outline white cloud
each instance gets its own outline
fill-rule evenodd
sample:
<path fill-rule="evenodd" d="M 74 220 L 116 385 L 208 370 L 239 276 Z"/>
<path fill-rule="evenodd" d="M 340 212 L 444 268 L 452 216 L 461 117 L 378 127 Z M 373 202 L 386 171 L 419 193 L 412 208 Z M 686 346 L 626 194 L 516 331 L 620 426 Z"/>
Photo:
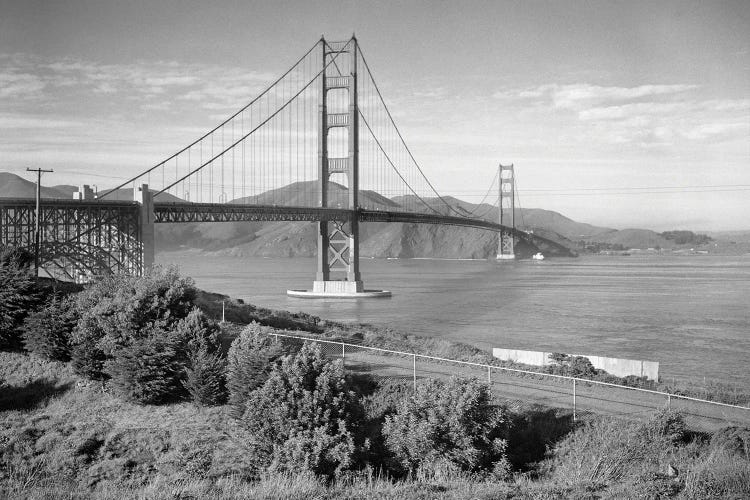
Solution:
<path fill-rule="evenodd" d="M 35 75 L 26 73 L 18 73 L 14 71 L 0 72 L 0 98 L 7 99 L 12 99 L 32 97 L 38 96 L 44 88 L 45 84 L 42 79 Z"/>
<path fill-rule="evenodd" d="M 608 86 L 601 86 L 586 84 L 574 84 L 570 85 L 555 85 L 550 88 L 551 99 L 556 107 L 567 109 L 578 109 L 583 106 L 588 106 L 595 103 L 601 103 L 631 100 L 683 93 L 698 88 L 697 85 L 678 84 L 674 85 L 644 85 L 632 87 Z"/>
<path fill-rule="evenodd" d="M 0 129 L 56 129 L 70 127 L 79 127 L 84 125 L 82 122 L 38 115 L 0 113 Z"/>

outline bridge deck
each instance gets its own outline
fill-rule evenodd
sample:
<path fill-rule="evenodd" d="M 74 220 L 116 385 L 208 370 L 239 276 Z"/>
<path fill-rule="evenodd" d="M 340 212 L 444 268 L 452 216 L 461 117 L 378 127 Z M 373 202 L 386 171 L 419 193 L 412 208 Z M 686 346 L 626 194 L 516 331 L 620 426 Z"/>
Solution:
<path fill-rule="evenodd" d="M 366 209 L 353 210 L 339 208 L 292 206 L 175 202 L 154 202 L 155 223 L 235 222 L 246 221 L 335 221 L 345 222 L 357 217 L 361 222 L 412 223 L 462 226 L 498 232 L 507 232 L 522 240 L 535 245 L 541 244 L 561 255 L 573 255 L 567 248 L 555 242 L 537 235 L 486 220 L 428 213 L 372 210 Z M 89 200 L 43 199 L 42 206 L 48 209 L 79 211 L 100 211 L 104 209 L 114 209 L 137 210 L 139 204 L 134 201 L 110 200 Z M 28 198 L 0 198 L 0 209 L 33 209 L 36 200 Z"/>

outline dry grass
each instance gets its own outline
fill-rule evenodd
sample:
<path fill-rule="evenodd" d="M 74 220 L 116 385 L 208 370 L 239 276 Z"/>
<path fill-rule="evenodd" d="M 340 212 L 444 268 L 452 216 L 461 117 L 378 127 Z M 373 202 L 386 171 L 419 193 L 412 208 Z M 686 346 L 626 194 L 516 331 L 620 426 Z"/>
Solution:
<path fill-rule="evenodd" d="M 660 498 L 750 498 L 750 460 L 739 451 L 696 437 L 678 438 L 663 431 L 664 425 L 597 418 L 564 436 L 552 433 L 536 444 L 550 446 L 545 461 L 505 483 L 458 473 L 436 471 L 430 476 L 395 481 L 367 470 L 327 484 L 312 476 L 260 475 L 248 451 L 249 437 L 228 417 L 226 407 L 199 409 L 188 403 L 159 406 L 141 406 L 123 402 L 109 393 L 105 385 L 80 381 L 63 363 L 47 362 L 17 353 L 0 353 L 0 398 L 7 406 L 0 409 L 0 498 L 65 499 L 224 499 L 247 498 L 274 499 L 431 499 Z M 525 432 L 535 433 L 550 418 L 562 418 L 545 414 L 523 422 Z M 676 477 L 667 474 L 670 464 L 679 472 Z M 533 457 L 538 460 L 542 451 L 536 450 Z"/>

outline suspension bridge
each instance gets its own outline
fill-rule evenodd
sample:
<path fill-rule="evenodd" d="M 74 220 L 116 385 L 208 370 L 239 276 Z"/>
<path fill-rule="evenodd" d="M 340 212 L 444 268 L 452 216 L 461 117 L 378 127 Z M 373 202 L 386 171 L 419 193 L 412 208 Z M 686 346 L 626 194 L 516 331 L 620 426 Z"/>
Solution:
<path fill-rule="evenodd" d="M 0 199 L 0 244 L 34 249 L 38 238 L 38 258 L 42 270 L 54 277 L 82 282 L 105 272 L 143 273 L 154 261 L 154 224 L 244 221 L 309 221 L 317 223 L 317 268 L 312 292 L 319 295 L 357 294 L 365 291 L 359 265 L 360 223 L 395 222 L 452 225 L 484 229 L 498 233 L 498 259 L 514 258 L 518 242 L 548 254 L 571 255 L 570 250 L 552 240 L 515 228 L 515 187 L 513 167 L 499 166 L 483 200 L 470 210 L 437 191 L 410 150 L 389 109 L 355 36 L 337 43 L 321 38 L 291 67 L 250 102 L 208 132 L 164 160 L 97 197 L 83 185 L 72 200 L 44 200 L 37 215 L 33 199 Z M 497 201 L 488 208 L 484 201 L 497 194 Z"/>

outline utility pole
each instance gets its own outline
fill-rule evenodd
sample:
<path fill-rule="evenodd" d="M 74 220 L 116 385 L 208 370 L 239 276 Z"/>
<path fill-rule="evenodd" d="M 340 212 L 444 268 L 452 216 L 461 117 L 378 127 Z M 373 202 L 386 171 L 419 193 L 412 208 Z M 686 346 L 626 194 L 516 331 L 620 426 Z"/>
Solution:
<path fill-rule="evenodd" d="M 37 278 L 39 273 L 40 241 L 40 208 L 41 186 L 41 173 L 50 173 L 54 170 L 47 170 L 39 168 L 34 169 L 28 168 L 26 170 L 30 172 L 37 172 L 36 193 L 35 227 L 35 278 Z"/>

